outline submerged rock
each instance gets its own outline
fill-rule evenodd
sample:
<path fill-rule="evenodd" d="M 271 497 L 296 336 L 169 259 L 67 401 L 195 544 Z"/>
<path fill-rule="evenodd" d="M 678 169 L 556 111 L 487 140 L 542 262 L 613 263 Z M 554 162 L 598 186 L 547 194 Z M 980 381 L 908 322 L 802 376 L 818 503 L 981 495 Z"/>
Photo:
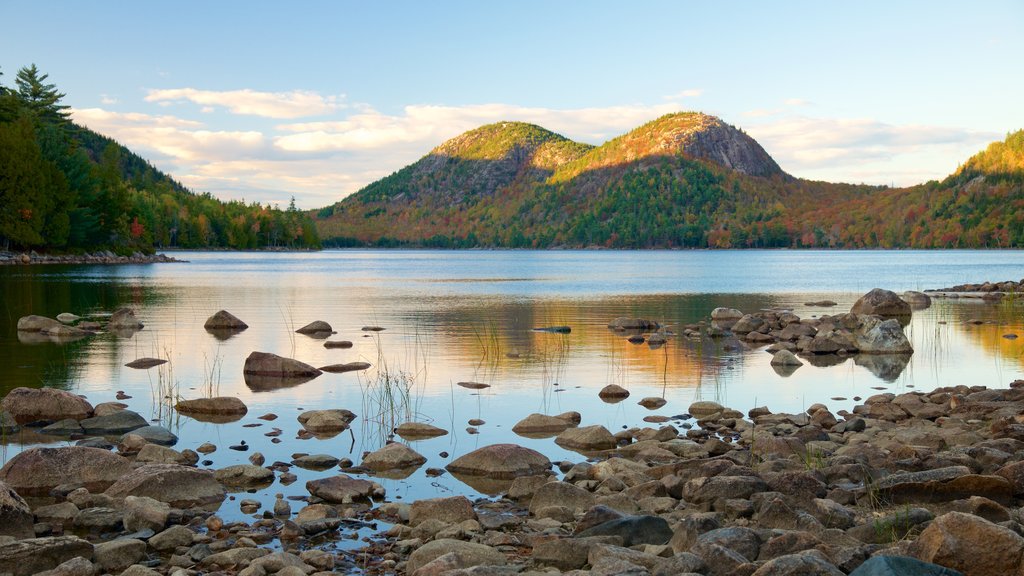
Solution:
<path fill-rule="evenodd" d="M 351 363 L 336 364 L 320 367 L 319 370 L 323 372 L 334 373 L 341 373 L 366 370 L 370 368 L 371 364 L 367 362 L 349 362 Z"/>
<path fill-rule="evenodd" d="M 108 329 L 113 330 L 140 330 L 145 326 L 136 318 L 134 310 L 127 308 L 120 308 L 111 315 L 108 324 Z"/>
<path fill-rule="evenodd" d="M 164 359 L 145 357 L 126 363 L 124 366 L 137 369 L 146 369 L 167 363 L 168 361 Z"/>
<path fill-rule="evenodd" d="M 39 332 L 45 329 L 52 328 L 58 328 L 62 326 L 61 322 L 47 317 L 35 315 L 30 315 L 19 318 L 17 325 L 17 330 L 21 332 Z"/>

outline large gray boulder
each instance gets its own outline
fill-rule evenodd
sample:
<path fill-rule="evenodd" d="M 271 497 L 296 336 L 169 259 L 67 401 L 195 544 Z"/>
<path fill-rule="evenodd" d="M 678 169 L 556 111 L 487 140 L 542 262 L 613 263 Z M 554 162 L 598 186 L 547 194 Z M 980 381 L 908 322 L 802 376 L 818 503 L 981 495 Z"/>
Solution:
<path fill-rule="evenodd" d="M 362 466 L 376 472 L 417 467 L 425 463 L 427 459 L 403 443 L 393 442 L 367 455 L 362 462 Z"/>
<path fill-rule="evenodd" d="M 857 348 L 861 353 L 872 354 L 908 354 L 913 352 L 913 348 L 905 334 L 902 327 L 898 321 L 892 318 L 885 320 L 875 316 L 863 317 L 861 327 L 854 332 L 854 338 Z"/>
<path fill-rule="evenodd" d="M 215 471 L 214 475 L 217 481 L 226 486 L 233 488 L 244 489 L 262 486 L 266 486 L 272 483 L 274 479 L 274 472 L 267 468 L 250 464 L 234 465 Z"/>
<path fill-rule="evenodd" d="M 34 388 L 18 387 L 10 391 L 0 402 L 0 410 L 8 412 L 18 424 L 24 424 L 40 421 L 57 421 L 67 419 L 82 420 L 89 417 L 93 414 L 93 406 L 83 398 L 69 392 L 52 388 Z"/>
<path fill-rule="evenodd" d="M 65 484 L 78 484 L 93 492 L 101 492 L 131 471 L 131 461 L 103 449 L 75 446 L 55 448 L 31 448 L 11 458 L 0 470 L 0 479 L 19 494 L 26 497 L 49 496 L 50 491 L 57 486 Z"/>
<path fill-rule="evenodd" d="M 30 538 L 35 536 L 33 528 L 33 514 L 27 503 L 13 490 L 0 480 L 0 536 L 11 536 L 17 538 Z"/>
<path fill-rule="evenodd" d="M 50 570 L 67 561 L 77 557 L 92 559 L 94 547 L 87 541 L 74 536 L 51 537 L 23 539 L 7 544 L 0 544 L 0 574 L 11 574 L 15 576 L 29 576 Z"/>
<path fill-rule="evenodd" d="M 247 374 L 267 376 L 286 377 L 312 377 L 320 375 L 321 371 L 314 367 L 294 359 L 282 357 L 275 354 L 255 351 L 248 356 L 244 365 L 243 372 Z"/>
<path fill-rule="evenodd" d="M 407 563 L 406 573 L 411 575 L 428 563 L 446 554 L 453 553 L 458 559 L 456 569 L 484 565 L 505 565 L 507 560 L 504 554 L 486 545 L 451 539 L 438 539 L 423 545 L 411 554 Z"/>
<path fill-rule="evenodd" d="M 555 443 L 563 447 L 575 450 L 590 452 L 616 448 L 616 441 L 613 435 L 604 426 L 596 425 L 583 427 L 566 429 L 556 437 Z"/>
<path fill-rule="evenodd" d="M 177 403 L 175 407 L 178 412 L 188 415 L 193 414 L 224 415 L 245 415 L 247 412 L 247 407 L 241 399 L 231 396 L 226 397 L 219 397 L 201 398 L 189 400 L 182 400 Z"/>
<path fill-rule="evenodd" d="M 216 479 L 212 472 L 173 464 L 147 464 L 126 474 L 107 489 L 106 494 L 113 497 L 144 496 L 167 503 L 176 508 L 185 508 L 218 504 L 226 497 L 225 489 Z"/>
<path fill-rule="evenodd" d="M 974 515 L 957 512 L 950 512 L 934 519 L 921 533 L 909 548 L 910 555 L 924 561 L 942 565 L 962 572 L 967 576 L 976 576 L 1000 574 L 1020 574 L 1022 557 L 1024 553 L 1024 538 L 1011 530 Z"/>
<path fill-rule="evenodd" d="M 851 309 L 851 313 L 859 315 L 873 315 L 889 317 L 896 316 L 908 316 L 912 314 L 911 306 L 892 291 L 875 288 L 856 301 Z"/>
<path fill-rule="evenodd" d="M 137 413 L 129 410 L 120 410 L 108 415 L 89 418 L 79 421 L 84 433 L 94 435 L 104 435 L 123 434 L 149 425 L 149 422 L 143 417 Z"/>
<path fill-rule="evenodd" d="M 456 459 L 445 467 L 449 472 L 471 476 L 486 476 L 494 479 L 509 480 L 519 476 L 528 476 L 542 474 L 550 470 L 551 464 L 547 457 L 534 450 L 513 444 L 494 444 L 477 449 Z"/>
<path fill-rule="evenodd" d="M 371 499 L 384 498 L 385 490 L 380 484 L 368 480 L 353 478 L 343 473 L 332 477 L 308 481 L 306 487 L 310 494 L 328 502 L 346 504 L 358 501 L 367 501 Z"/>

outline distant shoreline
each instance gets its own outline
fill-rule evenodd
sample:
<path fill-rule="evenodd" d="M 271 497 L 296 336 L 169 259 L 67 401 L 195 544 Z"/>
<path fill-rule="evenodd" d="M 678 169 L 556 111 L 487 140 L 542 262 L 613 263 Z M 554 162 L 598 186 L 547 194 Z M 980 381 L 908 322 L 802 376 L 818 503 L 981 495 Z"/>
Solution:
<path fill-rule="evenodd" d="M 26 253 L 0 252 L 0 266 L 34 265 L 39 264 L 65 264 L 69 265 L 88 264 L 140 264 L 163 263 L 177 263 L 188 262 L 161 254 L 146 255 L 137 252 L 128 256 L 120 256 L 108 251 L 99 251 L 89 254 L 72 255 L 68 254 L 39 254 L 33 251 Z"/>

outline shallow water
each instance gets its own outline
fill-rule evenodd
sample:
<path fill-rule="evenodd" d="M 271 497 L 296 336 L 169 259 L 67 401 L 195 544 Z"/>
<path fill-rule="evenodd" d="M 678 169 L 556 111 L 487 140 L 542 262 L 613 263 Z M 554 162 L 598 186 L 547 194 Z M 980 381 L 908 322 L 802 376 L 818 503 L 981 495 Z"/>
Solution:
<path fill-rule="evenodd" d="M 363 452 L 381 447 L 394 425 L 409 419 L 431 422 L 451 434 L 409 444 L 430 461 L 402 480 L 379 479 L 391 500 L 480 493 L 449 475 L 428 479 L 425 472 L 485 444 L 513 442 L 539 450 L 555 461 L 584 459 L 546 439 L 520 438 L 510 428 L 529 413 L 582 412 L 584 425 L 601 424 L 612 430 L 641 425 L 647 415 L 680 416 L 694 399 L 712 399 L 741 410 L 765 404 L 775 411 L 798 411 L 822 401 L 834 410 L 853 408 L 853 397 L 958 384 L 1004 386 L 1023 375 L 1024 343 L 1002 337 L 1024 331 L 1020 302 L 986 303 L 975 300 L 940 300 L 915 315 L 906 329 L 917 352 L 905 363 L 885 358 L 856 358 L 828 367 L 805 365 L 786 378 L 768 366 L 769 354 L 731 342 L 673 339 L 660 349 L 631 344 L 605 326 L 617 316 L 645 317 L 676 328 L 705 318 L 717 305 L 742 309 L 789 308 L 801 317 L 842 312 L 872 287 L 919 290 L 975 281 L 1018 279 L 1024 275 L 1024 251 L 663 251 L 641 252 L 569 251 L 386 251 L 350 250 L 313 253 L 183 253 L 190 263 L 137 266 L 41 266 L 0 268 L 5 314 L 0 317 L 0 395 L 17 386 L 54 386 L 86 395 L 95 405 L 125 391 L 131 409 L 168 426 L 180 437 L 179 450 L 210 441 L 220 448 L 209 456 L 215 468 L 246 462 L 250 453 L 226 448 L 243 440 L 269 462 L 291 460 L 294 453 L 326 453 L 360 462 Z M 147 326 L 137 334 L 105 334 L 70 344 L 21 342 L 14 327 L 20 315 L 106 312 L 129 305 Z M 363 360 L 375 365 L 366 372 L 324 375 L 297 386 L 264 388 L 247 385 L 241 374 L 245 356 L 256 350 L 294 357 L 315 366 Z M 173 399 L 213 395 L 239 396 L 249 408 L 248 415 L 234 423 L 211 424 L 176 415 L 168 406 Z M 297 440 L 300 410 L 345 407 L 359 415 L 352 429 L 329 439 Z M 228 309 L 251 327 L 223 341 L 202 329 L 206 318 L 219 309 Z M 330 322 L 340 339 L 354 341 L 352 349 L 325 349 L 322 341 L 293 332 L 313 319 Z M 272 506 L 274 493 L 305 496 L 305 480 L 334 474 L 293 469 L 300 481 L 243 495 Z M 25 432 L 4 439 L 2 461 L 39 442 L 67 443 Z M 633 395 L 619 404 L 605 404 L 596 392 L 611 382 L 626 387 Z M 169 359 L 169 364 L 145 371 L 124 367 L 125 362 L 147 356 Z M 667 405 L 651 412 L 636 404 L 644 396 L 665 397 Z M 219 511 L 228 520 L 246 518 L 230 500 Z M 571 334 L 535 332 L 533 327 L 571 325 Z M 479 392 L 457 386 L 460 381 L 480 381 L 492 386 Z M 822 298 L 839 302 L 835 308 L 815 308 L 804 304 Z M 277 445 L 263 434 L 275 426 L 285 430 Z M 484 419 L 478 434 L 467 433 L 467 421 Z M 271 411 L 280 417 L 272 423 L 256 418 Z M 368 324 L 384 327 L 382 332 L 362 332 Z"/>

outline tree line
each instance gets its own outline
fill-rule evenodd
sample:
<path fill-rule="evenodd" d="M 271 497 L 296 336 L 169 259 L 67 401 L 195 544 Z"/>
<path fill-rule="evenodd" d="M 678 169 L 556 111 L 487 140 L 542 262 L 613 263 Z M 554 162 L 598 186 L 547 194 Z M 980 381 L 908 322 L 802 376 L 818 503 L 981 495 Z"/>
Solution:
<path fill-rule="evenodd" d="M 194 193 L 116 142 L 72 122 L 62 94 L 34 64 L 18 70 L 12 87 L 6 87 L 0 70 L 0 250 L 35 249 L 72 253 L 107 249 L 122 254 L 169 248 L 318 248 L 320 243 L 316 228 L 311 219 L 295 207 L 294 198 L 286 209 L 241 201 L 220 201 L 208 193 Z"/>

